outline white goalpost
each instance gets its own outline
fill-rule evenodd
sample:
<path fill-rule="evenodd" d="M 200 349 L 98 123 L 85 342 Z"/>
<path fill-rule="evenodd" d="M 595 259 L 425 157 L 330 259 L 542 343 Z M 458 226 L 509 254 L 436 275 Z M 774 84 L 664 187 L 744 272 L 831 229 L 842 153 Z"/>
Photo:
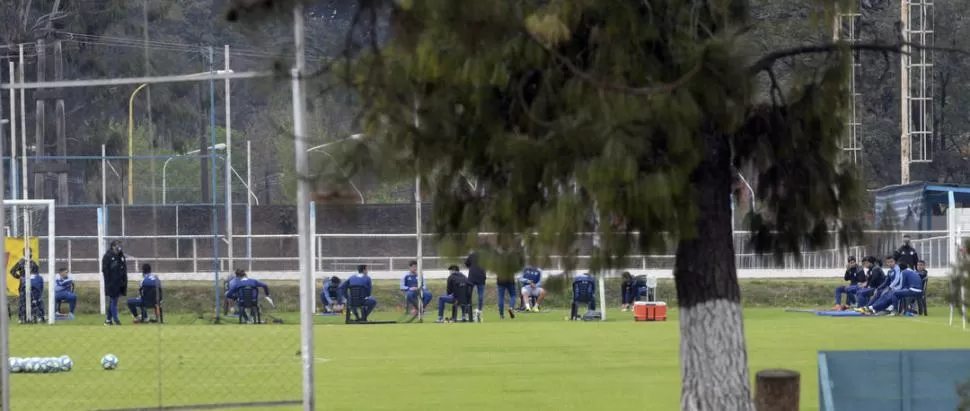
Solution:
<path fill-rule="evenodd" d="M 30 239 L 34 237 L 45 240 L 46 250 L 46 302 L 47 324 L 55 324 L 55 275 L 56 269 L 55 240 L 55 201 L 50 199 L 7 199 L 3 201 L 3 205 L 22 210 L 20 214 L 21 221 L 13 220 L 12 225 L 22 225 L 23 229 L 21 232 L 24 243 L 23 255 L 31 254 L 31 260 L 36 259 L 39 266 L 44 267 L 40 263 L 40 254 L 30 253 Z M 47 233 L 43 236 L 35 235 L 31 221 L 32 214 L 29 208 L 45 208 L 47 216 Z M 30 290 L 28 286 L 24 292 L 28 293 L 25 313 L 28 321 L 32 320 L 33 315 L 30 305 Z M 25 275 L 30 276 L 30 270 L 29 262 L 25 267 Z M 22 280 L 29 282 L 29 278 Z M 45 272 L 42 268 L 41 273 Z M 40 249 L 35 251 L 39 253 Z"/>

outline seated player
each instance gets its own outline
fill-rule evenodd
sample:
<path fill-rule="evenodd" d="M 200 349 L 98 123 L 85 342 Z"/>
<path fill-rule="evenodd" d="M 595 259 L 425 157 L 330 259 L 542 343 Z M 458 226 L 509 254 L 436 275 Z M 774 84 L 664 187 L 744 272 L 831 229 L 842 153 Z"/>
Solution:
<path fill-rule="evenodd" d="M 917 272 L 905 266 L 905 264 L 900 264 L 903 269 L 900 275 L 899 287 L 889 292 L 873 304 L 865 308 L 866 314 L 873 314 L 885 311 L 891 311 L 898 306 L 903 298 L 915 297 L 922 294 L 922 280 Z"/>
<path fill-rule="evenodd" d="M 406 301 L 406 305 L 405 310 L 411 310 L 413 314 L 417 314 L 418 303 L 417 298 L 419 292 L 418 288 L 417 261 L 411 261 L 409 264 L 409 271 L 402 278 L 400 284 L 400 290 L 405 293 Z M 421 290 L 422 309 L 426 309 L 426 306 L 432 301 L 432 294 L 426 289 L 426 285 L 422 285 Z"/>
<path fill-rule="evenodd" d="M 854 301 L 856 292 L 859 288 L 859 284 L 866 282 L 866 276 L 864 270 L 858 266 L 855 256 L 849 256 L 847 263 L 847 268 L 843 276 L 844 280 L 849 282 L 849 284 L 836 287 L 835 292 L 835 301 L 834 310 L 840 310 L 847 309 Z M 846 293 L 846 301 L 844 305 L 842 303 L 842 295 Z"/>
<path fill-rule="evenodd" d="M 587 273 L 578 275 L 574 278 L 572 290 L 573 290 L 573 297 L 571 308 L 571 314 L 570 319 L 573 320 L 580 318 L 578 315 L 578 306 L 582 303 L 586 303 L 588 307 L 588 311 L 595 311 L 596 307 L 595 299 L 596 285 L 592 277 Z M 588 301 L 579 301 L 580 295 L 580 288 L 584 288 L 587 290 L 590 297 Z"/>
<path fill-rule="evenodd" d="M 345 301 L 338 291 L 341 282 L 340 278 L 335 275 L 324 281 L 324 282 L 320 296 L 324 306 L 324 312 L 331 313 L 338 313 L 342 312 Z"/>
<path fill-rule="evenodd" d="M 73 317 L 76 307 L 77 297 L 74 291 L 74 281 L 70 276 L 68 270 L 65 268 L 58 268 L 58 276 L 55 281 L 55 304 L 62 302 L 67 302 L 69 306 L 69 315 Z M 58 315 L 65 316 L 68 314 L 58 313 Z"/>
<path fill-rule="evenodd" d="M 621 278 L 621 299 L 622 297 L 621 311 L 625 312 L 631 310 L 634 302 L 637 291 L 635 285 L 635 280 L 630 272 L 627 271 L 622 273 Z"/>
<path fill-rule="evenodd" d="M 366 321 L 371 312 L 375 309 L 377 303 L 372 294 L 372 283 L 371 279 L 368 275 L 366 265 L 359 265 L 357 268 L 358 273 L 351 276 L 338 287 L 338 294 L 348 302 L 348 306 L 352 302 L 348 293 L 349 287 L 363 287 L 365 299 L 363 304 L 360 320 Z"/>
<path fill-rule="evenodd" d="M 856 300 L 858 308 L 865 307 L 875 294 L 877 290 L 888 284 L 886 275 L 882 268 L 878 266 L 876 258 L 872 256 L 868 256 L 862 261 L 865 268 L 869 269 L 869 273 L 865 282 L 856 290 Z"/>
<path fill-rule="evenodd" d="M 27 308 L 28 300 L 31 301 L 31 306 L 32 320 L 38 320 L 36 313 L 37 309 L 36 304 L 31 297 L 27 290 L 27 284 L 29 281 L 31 293 L 33 293 L 35 288 L 39 288 L 38 296 L 42 296 L 43 286 L 43 280 L 39 273 L 39 267 L 37 263 L 30 258 L 32 249 L 25 249 L 26 257 L 21 259 L 10 271 L 11 276 L 19 280 L 18 317 L 18 321 L 22 324 L 27 322 Z M 29 261 L 30 271 L 29 276 L 25 270 L 26 261 Z"/>
<path fill-rule="evenodd" d="M 162 287 L 160 279 L 153 273 L 151 264 L 142 264 L 141 268 L 143 279 L 138 291 L 138 296 L 127 300 L 127 304 L 130 312 L 133 318 L 133 323 L 143 323 L 148 321 L 146 311 L 143 303 L 145 296 L 145 290 L 148 288 L 154 288 L 156 292 L 157 303 L 161 304 L 162 298 Z"/>
<path fill-rule="evenodd" d="M 631 290 L 633 294 L 629 298 L 631 302 L 640 301 L 641 297 L 648 297 L 650 294 L 650 288 L 647 284 L 647 275 L 639 275 L 634 277 L 634 284 Z"/>
<path fill-rule="evenodd" d="M 468 284 L 468 280 L 466 276 L 460 272 L 458 266 L 453 265 L 447 268 L 450 273 L 446 283 L 446 294 L 439 297 L 438 304 L 438 316 L 437 323 L 444 323 L 444 310 L 446 304 L 454 304 L 456 301 L 456 294 L 462 290 L 464 285 Z"/>
<path fill-rule="evenodd" d="M 901 268 L 897 263 L 895 257 L 891 256 L 887 256 L 884 261 L 887 268 L 886 271 L 887 278 L 882 287 L 876 290 L 873 299 L 875 300 L 880 298 L 890 291 L 897 289 L 901 279 Z"/>
<path fill-rule="evenodd" d="M 270 289 L 265 283 L 248 277 L 246 271 L 242 269 L 235 269 L 235 281 L 230 282 L 230 287 L 224 298 L 236 300 L 237 313 L 241 316 L 243 316 L 243 320 L 248 320 L 244 307 L 244 302 L 240 299 L 238 294 L 240 290 L 246 287 L 252 287 L 256 289 L 252 297 L 254 304 L 258 299 L 258 289 L 263 288 L 265 295 L 264 297 L 271 306 L 275 306 L 270 294 Z"/>
<path fill-rule="evenodd" d="M 530 311 L 538 312 L 545 296 L 545 291 L 541 286 L 541 280 L 542 274 L 539 269 L 527 266 L 520 277 L 520 281 L 523 285 L 521 291 L 523 302 L 526 311 Z M 536 301 L 535 306 L 531 306 L 530 297 L 536 297 Z"/>
<path fill-rule="evenodd" d="M 917 263 L 916 270 L 920 277 L 923 279 L 927 278 L 928 274 L 928 270 L 925 268 L 925 264 L 926 264 L 924 260 L 919 260 Z"/>

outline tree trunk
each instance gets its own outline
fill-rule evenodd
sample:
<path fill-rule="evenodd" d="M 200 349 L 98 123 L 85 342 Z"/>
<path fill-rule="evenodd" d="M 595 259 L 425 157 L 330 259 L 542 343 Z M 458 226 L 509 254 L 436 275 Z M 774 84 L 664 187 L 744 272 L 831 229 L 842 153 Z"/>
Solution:
<path fill-rule="evenodd" d="M 731 223 L 730 197 L 732 180 L 731 161 L 731 149 L 728 139 L 715 133 L 707 133 L 702 161 L 691 177 L 697 211 L 696 237 L 679 241 L 674 272 L 680 312 L 682 388 L 681 399 L 681 411 L 753 411 L 737 275 Z"/>

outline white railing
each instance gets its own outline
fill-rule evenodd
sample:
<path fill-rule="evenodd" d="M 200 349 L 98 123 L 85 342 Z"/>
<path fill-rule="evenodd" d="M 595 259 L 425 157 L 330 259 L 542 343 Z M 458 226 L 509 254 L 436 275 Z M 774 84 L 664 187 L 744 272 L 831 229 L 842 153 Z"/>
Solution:
<path fill-rule="evenodd" d="M 224 236 L 190 235 L 122 236 L 126 250 L 135 264 L 129 268 L 136 271 L 140 262 L 151 262 L 159 273 L 199 273 L 201 278 L 208 278 L 202 273 L 212 273 L 216 263 L 220 272 L 231 272 L 234 267 L 244 267 L 254 272 L 269 273 L 297 272 L 296 235 L 272 235 L 234 236 L 234 249 L 243 251 L 229 259 L 225 254 L 227 240 Z M 358 264 L 367 264 L 374 271 L 403 272 L 414 255 L 416 245 L 415 234 L 317 234 L 313 268 L 319 273 L 351 273 Z M 748 243 L 749 232 L 735 233 L 736 263 L 739 270 L 761 270 L 767 273 L 784 271 L 823 272 L 838 276 L 850 254 L 860 260 L 869 254 L 881 259 L 898 247 L 902 232 L 869 231 L 859 245 L 803 252 L 800 264 L 794 255 L 785 255 L 779 264 L 773 256 L 755 254 Z M 78 275 L 99 273 L 98 236 L 62 236 L 56 238 L 56 264 L 67 268 Z M 931 270 L 943 270 L 949 260 L 949 238 L 946 231 L 907 232 L 913 237 L 912 243 Z M 627 270 L 641 272 L 670 270 L 675 262 L 672 245 L 666 253 L 628 256 L 624 265 Z M 423 255 L 424 267 L 431 271 L 439 271 L 457 262 L 455 258 L 437 255 L 433 246 L 426 246 Z M 552 255 L 546 270 L 564 270 L 566 257 Z M 589 255 L 572 256 L 580 269 L 588 267 Z M 582 239 L 579 249 L 588 248 L 591 237 Z M 253 243 L 252 255 L 245 255 L 247 242 Z M 218 248 L 218 259 L 213 256 L 213 241 Z"/>

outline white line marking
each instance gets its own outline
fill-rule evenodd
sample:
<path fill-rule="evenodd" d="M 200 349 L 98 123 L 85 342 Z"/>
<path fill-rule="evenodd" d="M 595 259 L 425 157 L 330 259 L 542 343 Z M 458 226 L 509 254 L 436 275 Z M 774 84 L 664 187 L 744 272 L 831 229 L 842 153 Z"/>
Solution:
<path fill-rule="evenodd" d="M 318 363 L 322 363 L 329 362 L 330 360 L 330 359 L 319 357 L 315 357 L 316 362 Z"/>

